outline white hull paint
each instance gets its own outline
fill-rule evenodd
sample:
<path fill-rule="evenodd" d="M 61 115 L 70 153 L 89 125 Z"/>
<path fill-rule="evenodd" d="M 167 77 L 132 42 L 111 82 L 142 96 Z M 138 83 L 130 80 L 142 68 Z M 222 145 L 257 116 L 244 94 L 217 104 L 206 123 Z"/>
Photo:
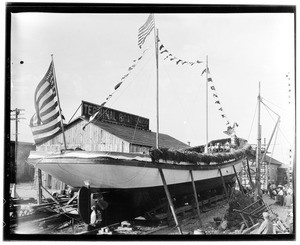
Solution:
<path fill-rule="evenodd" d="M 216 178 L 220 178 L 220 173 L 216 165 L 206 169 L 200 166 L 198 169 L 196 165 L 163 163 L 153 164 L 148 155 L 136 154 L 116 153 L 116 155 L 109 153 L 104 153 L 72 152 L 69 154 L 65 154 L 54 157 L 42 157 L 37 154 L 31 154 L 28 161 L 32 163 L 37 167 L 58 179 L 71 186 L 76 187 L 84 186 L 87 181 L 92 188 L 115 189 L 124 189 L 143 188 L 163 186 L 160 174 L 157 168 L 162 168 L 166 181 L 168 185 L 179 184 L 191 182 L 191 178 L 189 170 L 193 168 L 193 176 L 195 181 L 202 181 Z M 231 163 L 219 165 L 223 176 L 234 175 L 233 164 L 238 173 L 242 167 L 242 159 Z M 135 164 L 127 164 L 131 162 Z"/>

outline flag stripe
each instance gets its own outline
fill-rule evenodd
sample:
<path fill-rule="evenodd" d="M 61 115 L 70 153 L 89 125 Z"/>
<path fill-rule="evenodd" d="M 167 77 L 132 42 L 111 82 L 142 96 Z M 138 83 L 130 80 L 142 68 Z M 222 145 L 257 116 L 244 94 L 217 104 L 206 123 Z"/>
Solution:
<path fill-rule="evenodd" d="M 43 107 L 45 107 L 47 103 L 49 103 L 52 99 L 53 101 L 54 96 L 51 91 L 47 91 L 41 99 L 37 101 L 37 104 L 39 108 L 39 111 L 43 109 Z"/>
<path fill-rule="evenodd" d="M 52 101 L 41 110 L 41 118 L 44 118 L 48 113 L 52 113 L 50 112 L 54 110 L 57 111 L 58 111 L 58 102 L 53 100 L 54 101 Z"/>
<path fill-rule="evenodd" d="M 48 108 L 47 106 L 48 104 L 53 102 L 57 102 L 57 98 L 56 96 L 52 94 L 48 94 L 47 97 L 46 96 L 43 100 L 41 104 L 40 102 L 40 114 Z"/>
<path fill-rule="evenodd" d="M 58 120 L 59 122 L 59 115 L 60 117 L 59 113 L 58 108 L 56 111 L 52 111 L 52 112 L 43 117 L 42 118 L 43 124 L 46 124 L 54 120 Z"/>
<path fill-rule="evenodd" d="M 146 38 L 151 32 L 154 27 L 154 23 L 153 23 L 148 27 L 146 27 L 148 28 L 139 33 L 138 40 L 139 46 L 140 46 L 144 43 Z"/>
<path fill-rule="evenodd" d="M 59 132 L 61 128 L 61 122 L 62 118 L 59 107 L 57 95 L 55 87 L 54 72 L 54 66 L 52 61 L 47 72 L 36 88 L 34 98 L 36 113 L 32 117 L 30 121 L 30 125 L 34 139 L 36 144 L 40 144 L 52 138 L 55 134 Z"/>
<path fill-rule="evenodd" d="M 50 112 L 50 110 L 53 110 L 55 106 L 58 106 L 58 103 L 56 99 L 52 99 L 54 100 L 49 101 L 49 103 L 44 106 L 40 111 L 40 113 L 41 117 L 45 115 L 45 114 Z"/>
<path fill-rule="evenodd" d="M 138 33 L 138 46 L 141 48 L 145 41 L 147 36 L 149 35 L 154 28 L 154 18 L 153 14 L 150 14 L 147 20 L 144 24 L 144 25 L 139 28 Z"/>
<path fill-rule="evenodd" d="M 60 121 L 58 120 L 53 120 L 55 121 L 51 121 L 46 124 L 41 125 L 33 127 L 32 130 L 33 135 L 43 134 L 54 129 L 58 127 L 58 129 L 60 125 Z"/>
<path fill-rule="evenodd" d="M 36 143 L 36 144 L 40 144 L 54 137 L 52 136 L 57 133 L 58 131 L 59 133 L 60 128 L 58 127 L 53 130 L 47 132 L 47 133 L 36 135 L 34 135 L 34 139 Z"/>

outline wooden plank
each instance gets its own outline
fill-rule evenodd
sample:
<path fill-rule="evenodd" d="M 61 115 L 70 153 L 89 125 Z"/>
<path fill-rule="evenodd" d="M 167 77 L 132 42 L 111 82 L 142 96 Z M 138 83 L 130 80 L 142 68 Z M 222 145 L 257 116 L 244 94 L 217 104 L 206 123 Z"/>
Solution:
<path fill-rule="evenodd" d="M 229 200 L 229 198 L 226 186 L 225 181 L 224 179 L 220 168 L 218 168 L 222 181 L 223 186 L 228 202 Z"/>
<path fill-rule="evenodd" d="M 194 181 L 192 170 L 190 170 L 190 172 L 192 183 L 193 188 L 194 196 L 196 202 L 197 210 L 199 220 L 199 224 L 201 228 L 202 227 L 202 223 L 200 213 L 199 203 L 198 200 L 197 193 Z"/>
<path fill-rule="evenodd" d="M 245 194 L 241 184 L 238 176 L 234 165 L 233 164 L 233 168 L 236 178 L 238 182 L 239 188 L 243 195 L 244 197 L 245 195 Z"/>
<path fill-rule="evenodd" d="M 171 196 L 169 192 L 165 178 L 163 172 L 161 168 L 158 169 L 161 176 L 162 181 L 164 186 L 165 191 L 170 207 L 175 223 L 178 230 L 181 235 L 182 233 L 182 231 L 180 225 L 179 225 L 177 217 L 175 211 Z"/>
<path fill-rule="evenodd" d="M 37 169 L 37 183 L 36 181 L 37 185 L 37 203 L 40 204 L 42 203 L 42 192 L 41 188 L 42 184 L 42 173 L 40 169 Z"/>
<path fill-rule="evenodd" d="M 41 186 L 41 188 L 45 190 L 49 195 L 52 200 L 57 204 L 59 204 L 59 203 L 52 195 L 45 187 Z"/>

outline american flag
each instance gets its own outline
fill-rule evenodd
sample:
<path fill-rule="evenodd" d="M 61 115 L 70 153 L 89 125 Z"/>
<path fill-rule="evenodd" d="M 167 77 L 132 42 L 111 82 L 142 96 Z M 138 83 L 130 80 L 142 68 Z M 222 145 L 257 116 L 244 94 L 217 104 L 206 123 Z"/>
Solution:
<path fill-rule="evenodd" d="M 138 33 L 138 46 L 141 48 L 145 41 L 147 36 L 149 35 L 154 28 L 154 15 L 152 14 L 150 14 L 147 20 L 144 25 L 139 28 Z"/>
<path fill-rule="evenodd" d="M 40 144 L 44 142 L 53 137 L 61 128 L 61 122 L 62 118 L 58 102 L 58 97 L 55 84 L 54 75 L 54 65 L 52 61 L 48 70 L 44 77 L 40 82 L 37 87 L 35 91 L 34 100 L 36 113 L 32 117 L 30 121 L 30 126 L 33 134 L 34 140 L 36 144 Z"/>

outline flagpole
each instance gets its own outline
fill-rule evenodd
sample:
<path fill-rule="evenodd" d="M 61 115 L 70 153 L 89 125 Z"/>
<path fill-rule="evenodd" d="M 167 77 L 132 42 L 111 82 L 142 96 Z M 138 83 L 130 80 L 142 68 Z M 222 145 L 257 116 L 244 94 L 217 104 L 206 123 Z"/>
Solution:
<path fill-rule="evenodd" d="M 208 56 L 206 56 L 206 142 L 205 153 L 209 152 L 208 151 Z"/>
<path fill-rule="evenodd" d="M 59 110 L 59 114 L 61 118 L 60 123 L 61 121 L 61 126 L 62 130 L 63 138 L 65 150 L 67 149 L 65 135 L 63 122 L 62 117 L 60 103 L 58 91 L 56 79 L 56 77 L 54 65 L 53 54 L 51 54 L 53 68 L 54 82 L 57 98 Z"/>
<path fill-rule="evenodd" d="M 260 106 L 261 102 L 260 85 L 260 81 L 259 83 L 259 91 L 257 99 L 258 105 L 258 117 L 257 140 L 256 159 L 256 181 L 255 186 L 256 184 L 254 199 L 256 201 L 260 195 L 261 190 L 260 177 L 261 168 L 260 164 L 261 158 L 261 133 L 260 114 Z"/>
<path fill-rule="evenodd" d="M 156 113 L 157 121 L 156 144 L 156 148 L 160 147 L 159 146 L 159 72 L 158 55 L 158 31 L 155 26 L 155 21 L 154 16 L 153 14 L 154 26 L 154 31 L 155 43 L 156 61 Z"/>

